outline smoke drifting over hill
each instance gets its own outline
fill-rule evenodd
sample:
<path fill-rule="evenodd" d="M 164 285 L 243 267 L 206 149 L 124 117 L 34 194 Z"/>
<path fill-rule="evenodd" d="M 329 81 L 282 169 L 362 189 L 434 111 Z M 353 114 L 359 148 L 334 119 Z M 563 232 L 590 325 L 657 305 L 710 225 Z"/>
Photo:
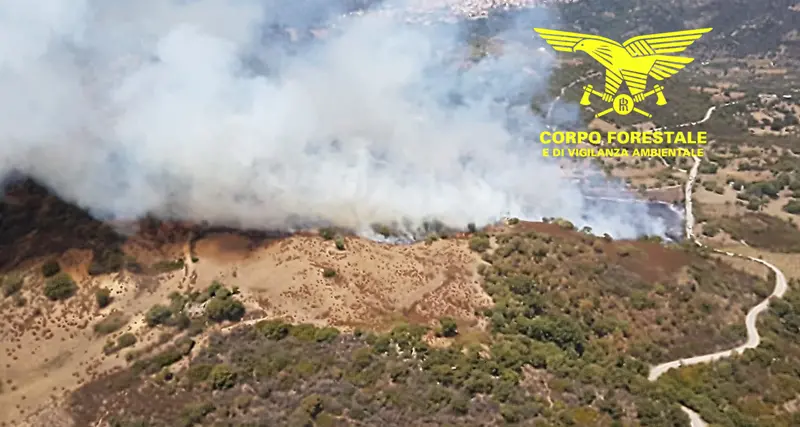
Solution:
<path fill-rule="evenodd" d="M 325 37 L 290 42 L 278 25 L 292 26 L 300 35 L 346 9 L 327 1 L 302 2 L 302 7 L 275 1 L 225 0 L 111 2 L 99 0 L 41 0 L 35 8 L 23 0 L 8 0 L 0 8 L 0 177 L 15 171 L 33 177 L 99 217 L 136 218 L 151 213 L 157 216 L 257 228 L 290 228 L 316 221 L 357 228 L 376 222 L 439 220 L 451 226 L 490 222 L 505 214 L 532 219 L 556 215 L 613 235 L 661 234 L 664 228 L 636 204 L 621 204 L 601 211 L 589 208 L 576 185 L 560 178 L 559 167 L 540 158 L 537 136 L 541 125 L 524 107 L 507 108 L 509 98 L 524 99 L 545 88 L 551 65 L 549 56 L 511 49 L 467 69 L 459 68 L 466 46 L 459 26 L 410 26 L 373 13 L 338 21 Z M 543 10 L 522 15 L 502 37 L 533 42 L 532 26 L 554 24 Z"/>

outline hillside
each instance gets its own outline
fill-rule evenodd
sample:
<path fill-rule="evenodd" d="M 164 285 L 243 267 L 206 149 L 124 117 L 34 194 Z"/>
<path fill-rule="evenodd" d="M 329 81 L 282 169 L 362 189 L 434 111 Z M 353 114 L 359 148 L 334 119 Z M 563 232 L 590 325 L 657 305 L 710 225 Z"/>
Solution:
<path fill-rule="evenodd" d="M 741 0 L 672 0 L 668 1 L 613 0 L 609 1 L 579 1 L 560 4 L 562 19 L 568 26 L 620 40 L 642 34 L 675 31 L 688 28 L 714 27 L 710 37 L 699 40 L 697 49 L 701 50 L 701 57 L 754 55 L 796 60 L 800 51 L 800 41 L 797 31 L 800 26 L 800 11 L 796 8 L 794 0 L 770 0 L 759 2 L 752 2 Z"/>
<path fill-rule="evenodd" d="M 191 233 L 176 225 L 158 234 L 147 230 L 111 242 L 126 260 L 120 273 L 88 274 L 92 256 L 90 248 L 18 260 L 5 270 L 5 278 L 22 277 L 22 285 L 2 301 L 4 386 L 0 402 L 12 408 L 5 423 L 27 419 L 34 426 L 53 416 L 68 425 L 94 425 L 119 411 L 117 426 L 246 425 L 256 422 L 328 425 L 407 425 L 413 419 L 433 425 L 496 425 L 514 421 L 607 425 L 622 421 L 642 425 L 682 425 L 684 418 L 675 401 L 657 396 L 645 377 L 648 364 L 731 346 L 743 340 L 742 312 L 770 290 L 765 279 L 734 268 L 698 250 L 646 240 L 625 242 L 592 236 L 560 223 L 520 223 L 495 227 L 466 236 L 441 236 L 411 245 L 387 245 L 327 232 L 270 238 L 230 232 Z M 46 297 L 49 284 L 65 273 L 74 279 L 76 290 L 62 298 Z M 47 260 L 57 260 L 61 273 L 48 277 Z M 101 289 L 109 289 L 110 300 L 99 306 Z M 145 406 L 152 417 L 137 420 Z M 83 227 L 102 227 L 91 219 Z M 98 245 L 91 248 L 100 253 L 108 248 Z M 36 220 L 50 221 L 44 213 Z"/>

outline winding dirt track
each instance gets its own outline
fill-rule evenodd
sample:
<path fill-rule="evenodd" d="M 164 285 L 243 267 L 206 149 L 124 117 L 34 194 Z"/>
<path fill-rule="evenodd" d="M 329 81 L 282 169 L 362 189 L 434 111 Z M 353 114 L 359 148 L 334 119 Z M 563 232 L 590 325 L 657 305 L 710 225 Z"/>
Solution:
<path fill-rule="evenodd" d="M 745 258 L 763 265 L 772 270 L 775 275 L 775 286 L 772 293 L 766 298 L 748 311 L 745 320 L 747 335 L 745 343 L 730 349 L 708 354 L 700 355 L 685 359 L 674 360 L 651 367 L 648 376 L 648 381 L 655 381 L 662 375 L 671 369 L 695 364 L 708 363 L 742 353 L 746 350 L 757 347 L 762 341 L 756 325 L 759 315 L 767 309 L 772 298 L 782 298 L 788 288 L 786 278 L 782 271 L 775 266 L 763 260 L 753 257 L 712 249 L 713 251 L 727 256 Z M 685 188 L 685 213 L 686 217 L 685 230 L 686 236 L 699 246 L 706 247 L 696 237 L 694 233 L 695 218 L 693 212 L 693 190 L 701 161 L 699 157 L 693 157 L 694 163 L 689 171 L 672 166 L 674 168 L 689 175 Z M 709 107 L 702 119 L 694 122 L 688 122 L 673 127 L 677 128 L 684 128 L 698 125 L 708 121 L 717 109 L 738 103 L 736 101 Z M 681 409 L 690 418 L 690 427 L 707 427 L 708 425 L 696 412 L 685 406 L 681 405 Z M 562 88 L 558 97 L 553 101 L 546 117 L 549 117 L 554 105 L 559 101 L 567 89 L 588 78 L 593 74 L 589 74 L 574 81 Z M 661 158 L 662 162 L 669 167 L 665 159 Z M 659 131 L 667 128 L 663 127 L 654 130 Z"/>
<path fill-rule="evenodd" d="M 763 260 L 748 255 L 747 259 L 764 265 L 772 270 L 776 277 L 775 287 L 771 295 L 752 308 L 746 315 L 745 322 L 747 333 L 747 338 L 745 343 L 734 348 L 718 352 L 668 362 L 652 367 L 647 378 L 653 381 L 669 370 L 679 366 L 710 362 L 744 352 L 745 350 L 757 347 L 760 343 L 760 335 L 756 327 L 758 315 L 767 309 L 771 298 L 782 298 L 788 288 L 786 279 L 782 271 L 773 265 Z M 692 239 L 699 246 L 705 246 L 693 235 L 694 217 L 692 213 L 691 193 L 700 163 L 700 158 L 694 158 L 695 162 L 690 172 L 690 176 L 686 188 L 686 231 L 687 237 Z M 718 253 L 733 257 L 743 257 L 737 254 L 718 250 L 713 251 Z"/>
<path fill-rule="evenodd" d="M 761 264 L 771 269 L 775 274 L 775 286 L 771 295 L 749 310 L 745 319 L 745 324 L 747 332 L 747 338 L 745 343 L 731 349 L 713 353 L 695 356 L 690 358 L 674 360 L 654 366 L 649 371 L 648 380 L 654 381 L 671 369 L 678 367 L 712 362 L 724 358 L 743 353 L 745 350 L 757 347 L 761 343 L 761 338 L 756 326 L 759 315 L 767 309 L 772 298 L 782 298 L 788 288 L 785 276 L 781 270 L 766 261 L 753 257 L 712 249 L 714 252 L 733 257 L 742 257 Z M 694 163 L 690 171 L 685 190 L 686 230 L 686 237 L 692 239 L 698 246 L 705 247 L 694 235 L 694 227 L 695 221 L 692 204 L 693 188 L 701 161 L 699 157 L 693 157 Z M 691 427 L 704 427 L 708 425 L 697 413 L 684 406 L 680 407 L 690 418 Z M 695 125 L 706 122 L 711 116 L 718 106 L 711 106 L 702 120 L 678 126 L 683 127 Z M 735 103 L 728 103 L 721 105 L 724 107 Z"/>

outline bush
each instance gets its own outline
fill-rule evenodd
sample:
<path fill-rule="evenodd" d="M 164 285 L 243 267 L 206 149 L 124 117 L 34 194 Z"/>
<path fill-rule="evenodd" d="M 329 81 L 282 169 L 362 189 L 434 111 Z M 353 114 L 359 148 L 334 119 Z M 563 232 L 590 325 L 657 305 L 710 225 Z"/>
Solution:
<path fill-rule="evenodd" d="M 152 265 L 152 270 L 159 274 L 166 273 L 182 269 L 184 268 L 184 259 L 177 259 L 175 260 L 168 260 L 160 261 Z"/>
<path fill-rule="evenodd" d="M 339 330 L 333 327 L 323 327 L 325 328 L 320 328 L 315 331 L 314 337 L 315 341 L 320 342 L 331 342 L 339 336 L 340 332 Z"/>
<path fill-rule="evenodd" d="M 448 317 L 444 317 L 439 320 L 441 327 L 440 332 L 441 336 L 448 337 L 452 337 L 458 334 L 457 325 L 454 319 Z"/>
<path fill-rule="evenodd" d="M 334 269 L 328 268 L 324 268 L 322 274 L 324 278 L 330 278 L 335 277 L 337 273 L 336 272 Z"/>
<path fill-rule="evenodd" d="M 41 270 L 44 277 L 48 278 L 53 276 L 57 274 L 62 270 L 58 262 L 54 260 L 50 260 L 42 265 Z"/>
<path fill-rule="evenodd" d="M 323 228 L 319 230 L 319 233 L 322 238 L 326 240 L 330 240 L 334 239 L 335 235 L 336 234 L 334 229 L 330 228 Z"/>
<path fill-rule="evenodd" d="M 345 243 L 343 238 L 341 237 L 336 237 L 335 241 L 335 245 L 337 249 L 341 251 L 345 250 Z"/>
<path fill-rule="evenodd" d="M 185 426 L 193 426 L 201 423 L 208 414 L 210 414 L 216 410 L 215 406 L 211 403 L 200 403 L 202 404 L 192 403 L 185 406 L 182 412 L 182 424 Z"/>
<path fill-rule="evenodd" d="M 226 365 L 220 364 L 214 366 L 211 370 L 209 376 L 213 388 L 219 390 L 231 388 L 236 384 L 236 374 Z"/>
<path fill-rule="evenodd" d="M 106 335 L 117 331 L 121 328 L 128 322 L 128 318 L 120 312 L 114 312 L 99 322 L 94 326 L 94 331 L 99 334 Z"/>
<path fill-rule="evenodd" d="M 148 326 L 152 327 L 163 324 L 167 323 L 169 321 L 173 314 L 169 307 L 164 306 L 159 304 L 156 304 L 148 310 L 145 316 L 145 319 Z"/>
<path fill-rule="evenodd" d="M 783 208 L 784 211 L 791 214 L 800 215 L 800 200 L 796 199 L 793 199 L 786 203 L 786 204 Z"/>
<path fill-rule="evenodd" d="M 125 333 L 120 336 L 115 343 L 111 341 L 107 342 L 103 350 L 106 355 L 113 354 L 125 348 L 131 347 L 136 344 L 137 338 L 131 333 Z"/>
<path fill-rule="evenodd" d="M 280 340 L 288 336 L 291 328 L 291 325 L 278 320 L 263 320 L 256 323 L 255 329 L 266 338 L 272 340 Z"/>
<path fill-rule="evenodd" d="M 221 322 L 225 320 L 238 321 L 245 315 L 245 306 L 239 301 L 232 298 L 227 298 L 213 297 L 207 304 L 205 310 L 206 314 L 210 320 L 217 322 Z"/>
<path fill-rule="evenodd" d="M 95 297 L 99 308 L 104 308 L 108 306 L 111 302 L 112 298 L 109 289 L 105 288 L 101 288 L 95 291 Z"/>
<path fill-rule="evenodd" d="M 46 297 L 53 301 L 58 300 L 65 300 L 73 296 L 77 291 L 78 287 L 72 278 L 66 273 L 61 272 L 54 276 L 47 281 L 44 291 Z"/>
<path fill-rule="evenodd" d="M 2 290 L 4 297 L 8 297 L 15 294 L 21 290 L 25 279 L 18 275 L 8 275 L 0 279 L 0 283 L 2 284 Z"/>
<path fill-rule="evenodd" d="M 488 237 L 484 236 L 474 236 L 469 240 L 469 245 L 470 249 L 476 252 L 483 252 L 490 248 L 490 241 Z"/>
<path fill-rule="evenodd" d="M 207 364 L 194 364 L 188 369 L 187 376 L 191 383 L 200 383 L 208 379 L 214 366 Z"/>
<path fill-rule="evenodd" d="M 137 340 L 136 336 L 131 333 L 126 333 L 122 335 L 117 339 L 117 348 L 120 349 L 130 347 L 136 344 Z"/>
<path fill-rule="evenodd" d="M 125 264 L 125 255 L 119 247 L 115 247 L 101 252 L 94 251 L 92 261 L 87 272 L 92 276 L 114 273 L 119 271 Z"/>

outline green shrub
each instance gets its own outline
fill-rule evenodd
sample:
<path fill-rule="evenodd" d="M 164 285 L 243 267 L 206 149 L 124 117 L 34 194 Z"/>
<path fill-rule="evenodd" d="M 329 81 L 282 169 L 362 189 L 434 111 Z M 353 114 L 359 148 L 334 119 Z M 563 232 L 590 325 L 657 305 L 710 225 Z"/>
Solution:
<path fill-rule="evenodd" d="M 457 325 L 454 319 L 448 317 L 444 317 L 439 320 L 441 328 L 440 331 L 440 335 L 446 337 L 452 337 L 458 334 Z"/>
<path fill-rule="evenodd" d="M 324 278 L 330 278 L 335 277 L 337 273 L 336 272 L 334 269 L 330 268 L 324 268 L 322 274 Z"/>
<path fill-rule="evenodd" d="M 109 289 L 105 288 L 101 288 L 95 291 L 95 297 L 97 304 L 99 308 L 105 308 L 111 303 L 112 299 L 111 294 Z"/>
<path fill-rule="evenodd" d="M 332 228 L 323 228 L 319 230 L 319 233 L 321 237 L 326 240 L 333 240 L 336 234 L 335 230 Z"/>
<path fill-rule="evenodd" d="M 345 250 L 345 243 L 343 238 L 341 237 L 336 237 L 335 241 L 335 245 L 337 249 L 341 251 Z"/>
<path fill-rule="evenodd" d="M 323 328 L 318 328 L 315 333 L 314 336 L 315 341 L 320 342 L 330 342 L 337 338 L 340 334 L 339 330 L 333 327 L 325 327 Z"/>
<path fill-rule="evenodd" d="M 95 332 L 102 335 L 106 335 L 117 331 L 123 327 L 128 322 L 128 318 L 120 312 L 114 312 L 96 324 L 95 323 L 94 330 Z"/>
<path fill-rule="evenodd" d="M 153 327 L 158 325 L 165 324 L 170 320 L 173 314 L 170 308 L 160 304 L 156 304 L 148 310 L 145 316 L 145 320 L 148 326 Z"/>
<path fill-rule="evenodd" d="M 44 292 L 46 297 L 53 301 L 58 300 L 65 300 L 73 296 L 77 291 L 78 287 L 69 274 L 61 272 L 52 277 L 46 282 Z"/>
<path fill-rule="evenodd" d="M 117 348 L 120 349 L 130 347 L 136 344 L 137 340 L 136 336 L 131 333 L 126 333 L 117 338 Z"/>
<path fill-rule="evenodd" d="M 236 373 L 231 370 L 227 365 L 221 364 L 214 366 L 211 370 L 209 376 L 213 388 L 218 390 L 232 388 L 236 383 Z"/>
<path fill-rule="evenodd" d="M 278 320 L 263 320 L 255 323 L 255 329 L 265 337 L 271 340 L 280 340 L 288 336 L 291 328 L 291 325 Z"/>
<path fill-rule="evenodd" d="M 59 264 L 56 260 L 51 260 L 44 263 L 41 268 L 42 273 L 44 277 L 48 278 L 53 276 L 57 274 L 62 270 Z"/>
<path fill-rule="evenodd" d="M 185 406 L 182 412 L 182 422 L 183 426 L 190 427 L 201 423 L 208 414 L 210 414 L 216 410 L 215 406 L 211 403 L 200 403 L 202 404 L 193 403 Z"/>
<path fill-rule="evenodd" d="M 214 366 L 209 364 L 195 364 L 189 367 L 187 372 L 187 376 L 190 381 L 194 383 L 200 383 L 208 379 Z"/>
<path fill-rule="evenodd" d="M 103 251 L 102 252 L 94 251 L 92 261 L 87 272 L 92 276 L 117 272 L 125 266 L 126 256 L 119 247 L 114 247 Z"/>
<path fill-rule="evenodd" d="M 784 211 L 791 214 L 800 215 L 800 200 L 797 199 L 793 199 L 788 202 L 787 202 L 783 208 Z"/>
<path fill-rule="evenodd" d="M 184 268 L 184 261 L 181 257 L 181 259 L 171 260 L 165 260 L 154 263 L 151 268 L 157 273 L 165 273 L 182 269 Z"/>
<path fill-rule="evenodd" d="M 312 418 L 316 418 L 323 410 L 323 399 L 318 394 L 312 394 L 303 399 L 301 403 L 302 410 Z"/>
<path fill-rule="evenodd" d="M 8 297 L 14 295 L 22 289 L 24 283 L 24 279 L 21 276 L 14 274 L 0 278 L 0 282 L 2 285 L 2 290 L 4 297 Z"/>
<path fill-rule="evenodd" d="M 245 307 L 241 302 L 233 298 L 227 297 L 229 298 L 214 297 L 206 304 L 205 311 L 209 319 L 216 322 L 221 322 L 226 320 L 235 321 L 241 320 L 245 313 Z"/>
<path fill-rule="evenodd" d="M 108 341 L 105 345 L 103 350 L 106 355 L 110 355 L 115 353 L 125 348 L 131 347 L 136 344 L 137 340 L 134 334 L 130 333 L 126 333 L 119 336 L 115 344 L 113 341 Z M 130 352 L 128 356 L 131 354 Z"/>
<path fill-rule="evenodd" d="M 486 236 L 474 236 L 470 238 L 469 245 L 470 249 L 476 252 L 483 252 L 490 248 L 490 239 Z"/>

